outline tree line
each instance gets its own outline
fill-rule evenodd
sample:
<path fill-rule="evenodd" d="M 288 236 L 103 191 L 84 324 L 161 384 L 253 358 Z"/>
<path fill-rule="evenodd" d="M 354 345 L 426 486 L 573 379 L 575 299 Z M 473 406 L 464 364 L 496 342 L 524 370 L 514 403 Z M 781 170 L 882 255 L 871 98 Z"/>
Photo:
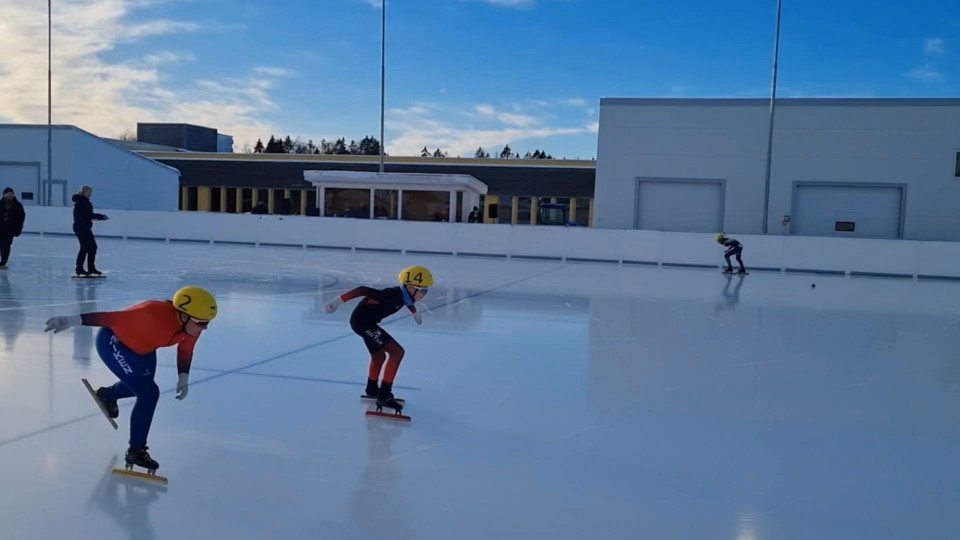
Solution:
<path fill-rule="evenodd" d="M 331 141 L 322 138 L 318 145 L 312 139 L 305 141 L 298 137 L 294 139 L 288 135 L 282 138 L 271 135 L 266 145 L 259 138 L 253 149 L 253 153 L 302 154 L 329 155 L 379 155 L 381 150 L 380 141 L 372 136 L 366 136 L 359 141 L 352 140 L 347 143 L 344 137 Z M 522 156 L 507 144 L 499 153 L 495 154 L 497 159 L 556 159 L 550 154 L 537 148 L 532 152 L 528 151 Z M 439 148 L 432 152 L 425 146 L 420 153 L 420 157 L 449 158 L 448 153 L 443 151 Z M 492 155 L 481 146 L 474 153 L 473 157 L 491 159 Z"/>

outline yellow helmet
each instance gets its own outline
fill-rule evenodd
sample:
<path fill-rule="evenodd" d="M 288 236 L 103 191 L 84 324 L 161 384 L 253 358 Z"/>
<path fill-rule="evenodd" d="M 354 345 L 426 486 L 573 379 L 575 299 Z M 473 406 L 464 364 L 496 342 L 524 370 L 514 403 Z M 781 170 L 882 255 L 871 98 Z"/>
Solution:
<path fill-rule="evenodd" d="M 430 271 L 422 265 L 415 265 L 404 268 L 398 275 L 398 281 L 402 284 L 425 288 L 433 285 L 433 277 Z"/>
<path fill-rule="evenodd" d="M 726 238 L 726 236 L 722 233 L 718 234 L 717 233 L 716 240 L 717 242 L 721 242 L 725 240 Z"/>
<path fill-rule="evenodd" d="M 187 286 L 177 290 L 172 299 L 172 303 L 177 310 L 195 319 L 208 321 L 214 319 L 217 314 L 217 302 L 211 293 L 202 287 L 196 286 Z"/>

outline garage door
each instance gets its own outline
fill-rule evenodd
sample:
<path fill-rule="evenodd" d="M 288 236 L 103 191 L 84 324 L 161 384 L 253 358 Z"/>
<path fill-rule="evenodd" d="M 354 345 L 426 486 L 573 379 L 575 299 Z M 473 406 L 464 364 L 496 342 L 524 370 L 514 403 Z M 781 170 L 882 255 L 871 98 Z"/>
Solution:
<path fill-rule="evenodd" d="M 901 237 L 901 214 L 904 189 L 900 186 L 884 186 L 880 185 L 858 186 L 846 185 L 838 186 L 797 184 L 794 191 L 793 233 L 800 235 L 895 239 Z"/>
<path fill-rule="evenodd" d="M 33 163 L 22 163 L 0 162 L 0 190 L 8 186 L 12 188 L 17 196 L 24 205 L 35 205 L 39 196 L 37 192 L 40 179 L 40 165 Z"/>
<path fill-rule="evenodd" d="M 635 227 L 639 229 L 669 231 L 708 232 L 714 233 L 722 230 L 723 185 L 719 180 L 687 181 L 649 179 L 638 180 Z"/>

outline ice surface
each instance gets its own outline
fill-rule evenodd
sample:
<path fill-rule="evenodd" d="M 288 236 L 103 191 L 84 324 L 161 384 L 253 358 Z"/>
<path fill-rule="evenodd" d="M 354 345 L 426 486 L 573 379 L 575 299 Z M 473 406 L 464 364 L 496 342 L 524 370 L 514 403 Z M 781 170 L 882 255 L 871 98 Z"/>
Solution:
<path fill-rule="evenodd" d="M 101 240 L 99 265 L 110 273 L 107 280 L 71 280 L 75 241 L 24 236 L 16 241 L 10 268 L 0 272 L 0 539 L 448 539 L 815 539 L 958 538 L 960 527 L 960 321 L 957 283 L 756 273 L 742 278 L 711 271 L 620 266 Z M 121 405 L 120 431 L 111 429 L 79 382 L 85 376 L 97 387 L 114 381 L 93 350 L 95 329 L 81 328 L 54 335 L 41 332 L 49 315 L 119 309 L 142 299 L 167 297 L 179 286 L 195 283 L 210 287 L 220 299 L 221 314 L 198 343 L 188 399 L 176 402 L 173 350 L 161 350 L 157 380 L 163 390 L 149 444 L 170 484 L 166 489 L 109 473 L 126 448 L 131 402 Z M 410 263 L 427 264 L 439 279 L 427 299 L 423 327 L 399 313 L 384 326 L 408 351 L 395 385 L 414 421 L 409 425 L 364 417 L 365 348 L 346 323 L 353 303 L 328 316 L 320 308 L 337 291 L 360 284 L 391 285 L 399 268 Z"/>

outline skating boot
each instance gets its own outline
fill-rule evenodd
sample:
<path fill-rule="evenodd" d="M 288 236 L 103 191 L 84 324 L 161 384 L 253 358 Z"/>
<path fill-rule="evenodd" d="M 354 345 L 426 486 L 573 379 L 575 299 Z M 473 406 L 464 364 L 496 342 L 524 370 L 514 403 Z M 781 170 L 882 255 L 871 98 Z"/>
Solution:
<path fill-rule="evenodd" d="M 110 418 L 118 418 L 119 412 L 117 401 L 106 397 L 107 388 L 101 387 L 96 392 L 97 399 L 103 404 Z"/>
<path fill-rule="evenodd" d="M 148 447 L 138 447 L 130 446 L 127 451 L 125 456 L 126 466 L 127 470 L 132 470 L 134 466 L 138 466 L 147 469 L 150 474 L 153 474 L 159 467 L 159 463 L 153 459 L 151 457 L 147 451 Z"/>
<path fill-rule="evenodd" d="M 738 272 L 738 274 L 747 274 L 747 272 L 745 268 L 741 268 Z"/>
<path fill-rule="evenodd" d="M 733 272 L 733 268 L 731 267 L 723 270 L 723 273 L 728 273 L 732 274 Z"/>
<path fill-rule="evenodd" d="M 392 383 L 384 382 L 381 387 L 377 396 L 376 406 L 378 411 L 381 411 L 384 407 L 392 409 L 398 414 L 403 410 L 403 403 L 398 402 L 392 392 Z"/>
<path fill-rule="evenodd" d="M 81 267 L 77 267 L 75 270 L 75 275 L 74 277 L 82 278 L 86 277 L 89 277 L 89 274 Z"/>
<path fill-rule="evenodd" d="M 378 380 L 368 379 L 365 391 L 365 396 L 371 398 L 376 398 L 379 393 Z"/>

